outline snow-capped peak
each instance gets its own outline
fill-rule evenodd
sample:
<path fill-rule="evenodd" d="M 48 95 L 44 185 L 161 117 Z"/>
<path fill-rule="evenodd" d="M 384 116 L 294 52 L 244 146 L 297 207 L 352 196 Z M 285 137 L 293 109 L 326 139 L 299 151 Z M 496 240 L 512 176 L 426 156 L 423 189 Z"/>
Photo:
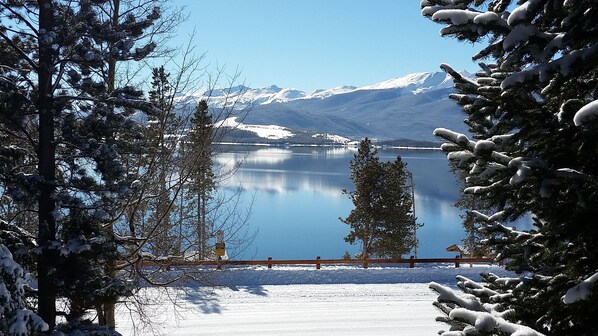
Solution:
<path fill-rule="evenodd" d="M 293 89 L 282 89 L 275 94 L 271 96 L 268 100 L 262 103 L 263 104 L 267 104 L 276 102 L 280 102 L 282 103 L 287 102 L 292 100 L 304 98 L 306 96 L 305 92 L 299 90 Z"/>
<path fill-rule="evenodd" d="M 320 89 L 315 91 L 308 96 L 306 96 L 306 99 L 322 99 L 327 98 L 334 95 L 342 94 L 354 91 L 358 88 L 357 87 L 351 86 L 341 86 L 333 88 L 324 90 L 325 89 Z"/>
<path fill-rule="evenodd" d="M 448 80 L 449 76 L 443 72 L 423 72 L 421 73 L 415 73 L 406 75 L 406 76 L 395 78 L 372 85 L 359 88 L 358 90 L 373 90 L 396 89 L 404 88 L 411 89 L 414 91 L 436 87 L 445 84 L 449 87 L 453 84 Z"/>
<path fill-rule="evenodd" d="M 406 75 L 371 85 L 361 87 L 349 86 L 341 86 L 329 89 L 325 89 L 317 90 L 310 94 L 300 90 L 289 88 L 284 89 L 274 85 L 268 87 L 256 89 L 248 88 L 244 86 L 239 86 L 227 89 L 212 90 L 201 95 L 197 98 L 204 99 L 208 99 L 210 105 L 222 107 L 226 105 L 231 108 L 240 109 L 253 105 L 263 105 L 275 103 L 286 103 L 299 100 L 320 99 L 326 99 L 333 96 L 346 94 L 357 91 L 390 90 L 404 90 L 408 94 L 419 94 L 425 91 L 443 88 L 448 88 L 452 87 L 452 82 L 451 77 L 443 72 L 420 72 Z"/>

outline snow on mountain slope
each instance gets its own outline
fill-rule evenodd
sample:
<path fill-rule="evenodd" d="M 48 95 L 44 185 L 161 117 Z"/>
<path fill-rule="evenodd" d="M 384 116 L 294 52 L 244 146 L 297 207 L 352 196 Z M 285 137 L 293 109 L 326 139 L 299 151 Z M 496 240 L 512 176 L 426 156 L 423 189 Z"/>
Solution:
<path fill-rule="evenodd" d="M 325 89 L 327 90 L 321 89 L 317 90 L 304 98 L 306 99 L 324 99 L 334 95 L 342 94 L 350 92 L 357 90 L 357 87 L 351 86 L 341 86 L 330 89 Z"/>
<path fill-rule="evenodd" d="M 208 100 L 212 106 L 219 107 L 233 107 L 239 109 L 244 108 L 251 104 L 261 104 L 271 100 L 273 96 L 283 90 L 275 85 L 266 88 L 252 89 L 241 85 L 238 90 L 214 90 L 205 92 L 198 98 Z"/>
<path fill-rule="evenodd" d="M 449 128 L 459 132 L 468 132 L 463 122 L 463 115 L 458 106 L 447 97 L 454 91 L 451 78 L 443 72 L 424 72 L 411 74 L 371 85 L 359 87 L 345 86 L 316 91 L 310 94 L 296 89 L 284 89 L 274 85 L 264 88 L 254 89 L 243 86 L 239 86 L 228 89 L 214 90 L 186 98 L 196 100 L 207 99 L 210 107 L 215 109 L 226 107 L 235 110 L 251 110 L 244 118 L 244 122 L 253 125 L 276 125 L 287 129 L 292 133 L 303 131 L 317 133 L 329 133 L 351 138 L 371 137 L 381 139 L 405 139 L 429 141 L 438 141 L 432 134 L 433 130 L 438 127 Z"/>
<path fill-rule="evenodd" d="M 262 105 L 276 103 L 285 103 L 297 100 L 322 99 L 328 98 L 332 96 L 345 94 L 357 91 L 385 90 L 402 89 L 410 89 L 412 93 L 416 94 L 428 89 L 435 89 L 452 87 L 452 82 L 449 76 L 442 72 L 425 72 L 411 74 L 401 77 L 395 78 L 375 84 L 361 87 L 349 86 L 341 86 L 329 89 L 323 89 L 317 90 L 310 94 L 307 94 L 303 91 L 290 88 L 283 89 L 275 85 L 268 87 L 255 89 L 242 86 L 237 86 L 227 89 L 216 89 L 205 92 L 195 98 L 206 99 L 211 102 L 212 106 L 223 107 L 223 106 L 232 107 L 239 109 L 247 107 L 249 105 Z"/>
<path fill-rule="evenodd" d="M 288 138 L 294 135 L 291 131 L 283 127 L 275 125 L 255 125 L 240 123 L 236 121 L 237 117 L 230 117 L 224 120 L 219 121 L 214 124 L 215 127 L 230 127 L 239 130 L 249 131 L 254 133 L 258 136 L 262 138 L 274 140 L 278 140 Z"/>
<path fill-rule="evenodd" d="M 405 88 L 412 88 L 416 91 L 434 88 L 447 88 L 452 87 L 452 82 L 449 75 L 439 72 L 432 73 L 430 72 L 426 72 L 422 73 L 415 73 L 381 82 L 373 85 L 361 87 L 357 90 L 379 90 Z"/>
<path fill-rule="evenodd" d="M 303 98 L 306 96 L 305 92 L 299 90 L 293 89 L 282 89 L 276 93 L 271 96 L 268 100 L 262 103 L 263 104 L 268 104 L 272 103 L 279 102 L 281 103 Z"/>

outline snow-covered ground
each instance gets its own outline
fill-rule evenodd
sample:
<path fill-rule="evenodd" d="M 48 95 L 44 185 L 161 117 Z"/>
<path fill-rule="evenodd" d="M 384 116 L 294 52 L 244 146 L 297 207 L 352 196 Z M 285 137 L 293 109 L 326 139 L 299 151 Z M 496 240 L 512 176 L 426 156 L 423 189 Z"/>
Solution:
<path fill-rule="evenodd" d="M 295 135 L 287 128 L 275 125 L 257 125 L 245 124 L 237 122 L 237 117 L 230 117 L 226 119 L 215 123 L 213 127 L 229 127 L 241 130 L 249 131 L 254 133 L 258 136 L 262 138 L 278 140 L 287 138 Z"/>
<path fill-rule="evenodd" d="M 153 333 L 172 335 L 411 335 L 433 335 L 447 326 L 434 322 L 438 314 L 432 305 L 435 295 L 427 288 L 430 281 L 454 286 L 456 274 L 461 274 L 474 279 L 479 279 L 479 273 L 488 271 L 500 274 L 506 274 L 501 267 L 484 265 L 457 269 L 451 266 L 429 266 L 411 269 L 404 267 L 372 267 L 366 270 L 355 266 L 324 266 L 319 271 L 312 267 L 247 267 L 205 272 L 206 281 L 215 285 L 191 285 L 165 289 L 148 289 L 141 292 L 141 300 L 147 300 L 143 319 L 153 322 L 150 327 L 141 325 L 138 314 L 130 313 L 124 304 L 119 307 L 117 330 L 124 335 L 147 335 Z"/>

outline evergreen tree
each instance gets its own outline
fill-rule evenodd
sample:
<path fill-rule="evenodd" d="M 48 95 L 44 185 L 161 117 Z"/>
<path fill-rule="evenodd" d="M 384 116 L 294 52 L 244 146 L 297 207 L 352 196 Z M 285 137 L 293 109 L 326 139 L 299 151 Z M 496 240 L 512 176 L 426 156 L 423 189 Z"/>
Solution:
<path fill-rule="evenodd" d="M 37 2 L 12 1 L 0 3 L 0 49 L 3 53 L 0 84 L 6 94 L 0 95 L 0 135 L 3 139 L 1 155 L 10 159 L 1 169 L 2 188 L 12 200 L 22 208 L 36 211 L 38 223 L 35 233 L 39 252 L 36 264 L 38 313 L 52 330 L 55 324 L 57 296 L 66 297 L 72 315 L 67 316 L 70 321 L 80 320 L 87 309 L 91 309 L 109 297 L 110 301 L 129 292 L 110 270 L 100 266 L 116 262 L 117 244 L 111 228 L 123 208 L 134 176 L 128 176 L 121 160 L 124 148 L 128 148 L 124 141 L 131 133 L 139 131 L 130 117 L 134 110 L 152 108 L 144 100 L 141 92 L 131 87 L 110 88 L 104 74 L 108 72 L 109 60 L 125 61 L 142 59 L 154 49 L 155 44 L 135 45 L 134 41 L 140 38 L 159 16 L 157 7 L 142 17 L 129 16 L 117 25 L 104 16 L 103 7 L 108 1 L 82 1 L 76 2 L 41 0 Z"/>
<path fill-rule="evenodd" d="M 412 195 L 406 184 L 407 174 L 406 165 L 399 156 L 394 162 L 380 162 L 377 156 L 377 151 L 372 145 L 368 138 L 361 141 L 358 152 L 350 163 L 351 177 L 355 185 L 355 191 L 342 190 L 350 196 L 355 207 L 347 218 L 338 218 L 343 222 L 351 226 L 351 231 L 345 240 L 352 244 L 359 239 L 362 244 L 361 258 L 366 259 L 372 255 L 395 258 L 400 257 L 417 246 L 415 231 L 418 226 L 412 210 Z"/>
<path fill-rule="evenodd" d="M 169 80 L 169 75 L 162 66 L 152 70 L 152 87 L 149 93 L 150 102 L 155 106 L 154 110 L 148 114 L 148 122 L 146 134 L 146 147 L 143 152 L 146 167 L 144 177 L 148 192 L 151 196 L 148 200 L 147 216 L 142 217 L 147 219 L 138 233 L 149 238 L 148 247 L 150 252 L 156 256 L 167 256 L 178 255 L 180 248 L 180 238 L 174 233 L 172 215 L 176 211 L 172 191 L 175 183 L 171 175 L 176 174 L 177 156 L 176 150 L 179 142 L 177 131 L 182 125 L 174 110 L 174 92 Z"/>
<path fill-rule="evenodd" d="M 482 225 L 481 231 L 488 236 L 487 243 L 502 260 L 508 260 L 507 268 L 521 275 L 517 279 L 501 279 L 491 274 L 484 276 L 485 285 L 476 284 L 466 279 L 460 279 L 459 287 L 471 296 L 464 300 L 435 285 L 434 289 L 442 293 L 437 304 L 448 316 L 442 319 L 463 332 L 451 334 L 509 335 L 515 332 L 514 324 L 524 324 L 544 334 L 557 335 L 594 335 L 598 333 L 591 308 L 598 304 L 598 287 L 594 286 L 598 276 L 598 251 L 595 243 L 598 233 L 593 221 L 596 216 L 598 162 L 594 159 L 597 146 L 596 121 L 598 90 L 597 70 L 598 66 L 598 4 L 594 1 L 512 1 L 508 0 L 466 1 L 423 0 L 421 13 L 435 21 L 447 24 L 440 34 L 476 42 L 489 38 L 489 44 L 474 56 L 475 60 L 490 59 L 472 81 L 462 78 L 446 65 L 442 67 L 453 75 L 459 94 L 452 96 L 462 106 L 473 138 L 444 129 L 436 129 L 435 134 L 450 142 L 443 147 L 466 174 L 466 192 L 481 200 L 471 212 Z M 518 231 L 504 225 L 527 214 L 532 214 L 534 227 L 530 230 Z M 478 323 L 482 319 L 489 323 Z"/>
<path fill-rule="evenodd" d="M 211 193 L 216 189 L 216 183 L 212 169 L 212 142 L 214 134 L 212 119 L 206 101 L 202 100 L 198 104 L 191 121 L 192 127 L 189 136 L 189 143 L 185 150 L 190 161 L 189 169 L 191 185 L 189 189 L 195 195 L 197 202 L 197 246 L 200 259 L 205 259 L 208 255 L 208 241 L 212 235 L 213 228 L 208 217 L 208 207 L 211 197 Z"/>
<path fill-rule="evenodd" d="M 32 334 L 36 332 L 48 331 L 48 325 L 26 305 L 26 289 L 29 285 L 23 268 L 13 260 L 13 256 L 9 250 L 4 244 L 0 244 L 0 333 L 3 335 L 8 335 L 12 336 Z M 4 238 L 9 224 L 1 220 L 0 225 L 0 233 Z M 10 239 L 12 244 L 17 243 L 16 239 Z M 19 228 L 14 228 L 13 233 L 18 232 Z M 12 235 L 12 238 L 17 238 L 18 236 Z"/>

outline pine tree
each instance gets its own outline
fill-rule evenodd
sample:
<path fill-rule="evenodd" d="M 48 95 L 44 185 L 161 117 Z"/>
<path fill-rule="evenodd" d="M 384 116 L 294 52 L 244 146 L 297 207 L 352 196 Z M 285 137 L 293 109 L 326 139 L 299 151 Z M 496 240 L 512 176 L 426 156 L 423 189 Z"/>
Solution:
<path fill-rule="evenodd" d="M 24 335 L 47 331 L 49 327 L 44 321 L 27 306 L 26 301 L 26 288 L 29 287 L 25 272 L 21 266 L 13 260 L 13 257 L 10 251 L 4 244 L 0 244 L 0 333 L 3 335 Z M 9 228 L 9 224 L 0 220 L 0 236 L 5 239 L 7 232 L 12 232 L 10 241 L 14 244 L 23 243 L 19 238 L 20 233 L 18 228 Z"/>
<path fill-rule="evenodd" d="M 470 211 L 483 226 L 482 230 L 490 247 L 498 253 L 498 259 L 509 260 L 506 268 L 520 274 L 519 278 L 503 279 L 486 274 L 484 287 L 462 278 L 459 286 L 475 300 L 459 301 L 437 286 L 432 287 L 441 292 L 437 305 L 448 315 L 444 320 L 452 325 L 454 329 L 485 335 L 512 334 L 515 329 L 507 323 L 524 324 L 542 333 L 554 335 L 596 335 L 598 331 L 593 320 L 592 308 L 598 304 L 598 291 L 594 285 L 598 272 L 598 251 L 595 243 L 598 233 L 593 221 L 596 215 L 598 164 L 594 158 L 597 145 L 596 123 L 598 48 L 598 4 L 594 1 L 473 1 L 423 0 L 422 14 L 438 22 L 447 23 L 441 34 L 473 42 L 485 41 L 486 36 L 490 43 L 474 56 L 475 60 L 490 59 L 487 65 L 483 63 L 474 81 L 454 76 L 459 94 L 453 97 L 463 107 L 473 138 L 444 129 L 436 129 L 435 134 L 450 142 L 444 148 L 466 173 L 466 192 L 480 199 L 479 208 Z M 531 230 L 518 231 L 505 225 L 508 221 L 532 214 L 534 226 Z M 473 316 L 485 319 L 488 323 L 477 323 Z M 442 66 L 447 72 L 455 74 L 449 66 Z"/>
<path fill-rule="evenodd" d="M 172 193 L 175 183 L 173 176 L 176 172 L 177 160 L 178 160 L 176 150 L 179 143 L 177 131 L 182 125 L 174 110 L 174 94 L 167 71 L 162 66 L 152 69 L 152 86 L 149 92 L 149 98 L 154 108 L 148 115 L 148 123 L 145 135 L 147 139 L 143 154 L 145 169 L 144 179 L 147 186 L 147 191 L 151 196 L 148 201 L 147 215 L 142 215 L 146 220 L 139 234 L 149 238 L 148 246 L 149 252 L 156 256 L 168 256 L 177 255 L 180 250 L 180 240 L 174 231 L 173 213 L 176 211 Z"/>
<path fill-rule="evenodd" d="M 366 259 L 372 255 L 397 258 L 407 253 L 417 245 L 415 234 L 418 225 L 412 211 L 412 196 L 406 182 L 407 176 L 406 165 L 399 156 L 394 162 L 380 162 L 377 156 L 377 151 L 372 145 L 371 141 L 367 138 L 360 142 L 358 152 L 350 163 L 351 177 L 355 185 L 355 191 L 342 191 L 350 196 L 355 207 L 347 218 L 338 218 L 343 222 L 351 226 L 351 231 L 345 240 L 352 244 L 359 239 L 362 244 L 361 258 Z"/>
<path fill-rule="evenodd" d="M 81 319 L 85 310 L 94 308 L 99 302 L 127 294 L 129 290 L 112 272 L 101 266 L 116 262 L 117 246 L 111 227 L 122 210 L 134 176 L 128 176 L 121 162 L 126 135 L 138 131 L 130 116 L 136 110 L 149 108 L 140 91 L 131 87 L 110 88 L 104 75 L 108 70 L 108 60 L 141 60 L 155 48 L 153 42 L 138 46 L 134 44 L 160 15 L 157 8 L 138 18 L 131 16 L 117 26 L 102 14 L 107 1 L 90 1 L 70 2 L 41 0 L 36 2 L 8 2 L 0 4 L 0 48 L 3 52 L 1 86 L 8 88 L 7 93 L 0 96 L 2 136 L 10 142 L 2 142 L 2 155 L 10 158 L 10 163 L 1 170 L 2 188 L 14 202 L 24 209 L 36 210 L 39 224 L 35 232 L 39 245 L 37 249 L 38 313 L 52 330 L 55 324 L 57 296 L 65 297 L 71 309 L 70 321 Z"/>
<path fill-rule="evenodd" d="M 208 217 L 208 207 L 211 197 L 211 193 L 216 189 L 216 183 L 212 169 L 212 144 L 214 133 L 212 119 L 208 107 L 207 102 L 202 100 L 198 104 L 191 121 L 192 127 L 189 136 L 189 143 L 185 149 L 186 154 L 189 158 L 190 179 L 191 185 L 189 189 L 195 195 L 197 202 L 197 246 L 200 259 L 205 259 L 208 255 L 208 241 L 212 234 L 213 229 Z"/>

